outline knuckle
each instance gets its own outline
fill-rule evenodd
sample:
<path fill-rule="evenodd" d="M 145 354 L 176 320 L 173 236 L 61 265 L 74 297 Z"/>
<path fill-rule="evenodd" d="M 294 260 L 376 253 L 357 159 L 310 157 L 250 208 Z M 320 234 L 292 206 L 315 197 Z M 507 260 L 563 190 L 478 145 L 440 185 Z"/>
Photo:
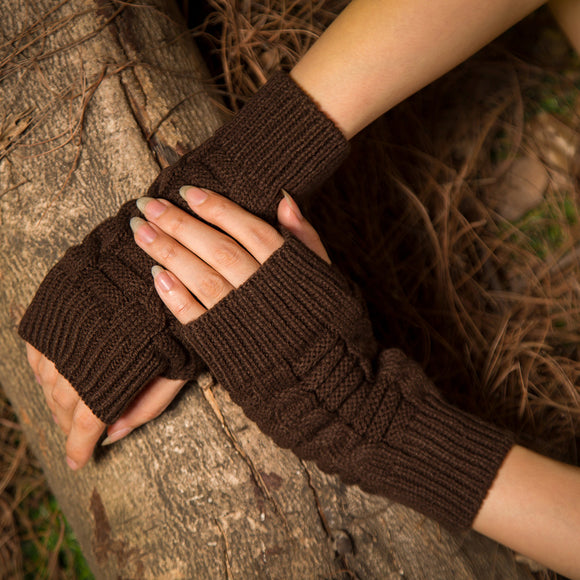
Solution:
<path fill-rule="evenodd" d="M 242 255 L 241 248 L 235 243 L 233 241 L 223 240 L 214 252 L 214 259 L 217 265 L 224 267 L 230 267 L 234 266 L 240 262 Z"/>
<path fill-rule="evenodd" d="M 46 387 L 50 387 L 55 385 L 58 378 L 59 374 L 54 364 L 49 361 L 45 359 L 38 372 L 42 384 Z"/>
<path fill-rule="evenodd" d="M 278 232 L 273 228 L 265 224 L 260 224 L 253 227 L 251 231 L 251 235 L 255 243 L 259 246 L 268 248 L 276 246 L 279 246 L 278 240 L 279 236 Z"/>
<path fill-rule="evenodd" d="M 77 399 L 76 394 L 73 394 L 64 389 L 60 388 L 55 388 L 52 392 L 52 400 L 55 406 L 56 407 L 65 410 L 69 410 L 73 406 Z"/>
<path fill-rule="evenodd" d="M 223 218 L 228 212 L 228 206 L 226 202 L 222 200 L 215 200 L 208 209 L 208 218 L 212 221 L 217 222 L 221 222 Z"/>
<path fill-rule="evenodd" d="M 224 279 L 219 274 L 207 272 L 200 281 L 200 289 L 203 295 L 207 298 L 217 301 L 227 294 L 227 290 Z"/>
<path fill-rule="evenodd" d="M 57 408 L 54 401 L 52 397 L 45 396 L 46 403 L 51 413 L 54 415 L 56 414 Z"/>
<path fill-rule="evenodd" d="M 171 236 L 175 238 L 179 238 L 183 233 L 186 228 L 186 216 L 179 212 L 171 216 L 168 227 L 168 232 Z"/>
<path fill-rule="evenodd" d="M 189 319 L 191 314 L 192 308 L 192 302 L 189 300 L 181 300 L 175 304 L 173 308 L 175 314 L 180 320 Z"/>
<path fill-rule="evenodd" d="M 100 428 L 100 423 L 97 417 L 92 413 L 88 407 L 84 406 L 75 414 L 74 421 L 78 428 L 83 431 L 90 432 L 95 431 Z"/>
<path fill-rule="evenodd" d="M 176 249 L 174 244 L 170 243 L 165 243 L 159 250 L 159 261 L 166 264 L 172 263 L 174 261 L 176 254 Z"/>

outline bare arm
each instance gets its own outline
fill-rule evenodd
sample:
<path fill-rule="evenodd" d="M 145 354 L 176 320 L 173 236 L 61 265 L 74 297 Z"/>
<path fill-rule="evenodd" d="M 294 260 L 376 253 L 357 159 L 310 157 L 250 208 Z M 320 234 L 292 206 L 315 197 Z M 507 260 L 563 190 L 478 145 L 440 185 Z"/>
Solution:
<path fill-rule="evenodd" d="M 580 469 L 554 461 L 516 445 L 509 453 L 492 486 L 473 525 L 475 530 L 573 579 L 580 579 Z"/>
<path fill-rule="evenodd" d="M 472 0 L 405 0 L 353 0 L 295 67 L 291 75 L 350 138 L 383 113 L 462 62 L 482 47 L 544 3 L 543 0 L 488 0 L 484 2 Z M 559 0 L 560 4 L 580 4 L 574 0 Z"/>
<path fill-rule="evenodd" d="M 292 76 L 318 103 L 349 139 L 380 115 L 464 60 L 543 3 L 537 0 L 475 2 L 471 0 L 447 0 L 438 2 L 383 0 L 354 0 L 292 71 Z M 580 577 L 580 469 L 561 464 L 520 447 L 514 447 L 507 457 L 474 523 L 474 529 L 572 578 Z M 557 19 L 575 46 L 580 52 L 580 0 L 554 0 L 549 4 Z"/>

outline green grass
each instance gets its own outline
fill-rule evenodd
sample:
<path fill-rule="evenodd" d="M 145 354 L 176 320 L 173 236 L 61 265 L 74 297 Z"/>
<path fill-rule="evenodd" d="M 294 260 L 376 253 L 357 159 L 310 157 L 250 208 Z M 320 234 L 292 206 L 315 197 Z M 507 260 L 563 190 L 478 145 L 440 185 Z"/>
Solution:
<path fill-rule="evenodd" d="M 76 580 L 95 580 L 85 560 L 77 540 L 73 532 L 61 511 L 55 498 L 49 491 L 36 499 L 28 509 L 26 514 L 22 514 L 29 524 L 27 532 L 22 537 L 21 547 L 24 563 L 24 580 L 42 580 L 52 578 L 68 578 Z"/>
<path fill-rule="evenodd" d="M 579 215 L 579 209 L 571 194 L 566 194 L 559 200 L 548 199 L 529 212 L 514 224 L 523 235 L 514 234 L 509 241 L 520 244 L 526 243 L 529 247 L 539 258 L 544 259 L 551 253 L 561 248 L 569 237 L 569 229 L 578 223 Z"/>
<path fill-rule="evenodd" d="M 565 75 L 557 76 L 553 74 L 546 74 L 540 82 L 525 91 L 524 96 L 526 105 L 525 114 L 526 121 L 528 121 L 540 113 L 543 112 L 557 116 L 563 122 L 570 122 L 574 114 L 574 107 L 580 88 L 578 81 L 574 82 L 565 80 Z"/>

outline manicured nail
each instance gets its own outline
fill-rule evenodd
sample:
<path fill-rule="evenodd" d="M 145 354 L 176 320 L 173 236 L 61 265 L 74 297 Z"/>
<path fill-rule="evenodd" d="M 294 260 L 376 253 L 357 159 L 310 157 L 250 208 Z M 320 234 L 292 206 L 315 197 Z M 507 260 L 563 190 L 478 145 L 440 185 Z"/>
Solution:
<path fill-rule="evenodd" d="M 283 189 L 281 190 L 291 209 L 299 219 L 302 218 L 302 214 L 298 206 L 294 200 L 286 190 Z"/>
<path fill-rule="evenodd" d="M 151 270 L 152 275 L 155 281 L 160 287 L 163 291 L 169 291 L 173 288 L 174 284 L 172 279 L 168 274 L 166 270 L 157 265 L 154 265 Z"/>
<path fill-rule="evenodd" d="M 152 218 L 156 218 L 163 214 L 167 210 L 167 205 L 161 201 L 150 197 L 142 197 L 137 200 L 136 204 L 139 210 L 144 214 Z"/>
<path fill-rule="evenodd" d="M 140 240 L 146 243 L 150 243 L 156 238 L 157 234 L 146 221 L 137 217 L 135 217 L 130 219 L 130 226 L 136 236 L 137 234 Z"/>
<path fill-rule="evenodd" d="M 59 424 L 57 416 L 53 413 L 52 416 L 54 422 L 57 426 Z"/>
<path fill-rule="evenodd" d="M 185 185 L 180 188 L 179 193 L 182 198 L 187 201 L 187 191 L 193 187 L 194 186 Z"/>
<path fill-rule="evenodd" d="M 208 195 L 205 191 L 199 188 L 192 186 L 182 186 L 179 192 L 182 197 L 188 202 L 190 206 L 196 206 L 201 204 L 207 199 Z"/>
<path fill-rule="evenodd" d="M 73 470 L 77 470 L 79 466 L 78 465 L 74 460 L 67 456 L 66 459 L 66 461 L 69 467 Z"/>
<path fill-rule="evenodd" d="M 109 435 L 102 441 L 101 446 L 107 446 L 118 441 L 133 430 L 130 428 L 124 428 Z"/>
<path fill-rule="evenodd" d="M 41 380 L 39 375 L 35 374 L 34 376 L 35 376 L 36 381 L 40 384 L 41 384 Z"/>

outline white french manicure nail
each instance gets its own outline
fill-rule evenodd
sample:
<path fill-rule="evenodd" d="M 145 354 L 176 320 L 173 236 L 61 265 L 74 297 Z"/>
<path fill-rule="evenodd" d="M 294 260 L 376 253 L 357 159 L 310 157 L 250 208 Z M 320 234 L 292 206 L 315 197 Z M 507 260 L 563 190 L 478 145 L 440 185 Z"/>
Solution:
<path fill-rule="evenodd" d="M 130 428 L 125 428 L 111 434 L 102 441 L 101 446 L 107 446 L 118 441 L 133 430 Z"/>

